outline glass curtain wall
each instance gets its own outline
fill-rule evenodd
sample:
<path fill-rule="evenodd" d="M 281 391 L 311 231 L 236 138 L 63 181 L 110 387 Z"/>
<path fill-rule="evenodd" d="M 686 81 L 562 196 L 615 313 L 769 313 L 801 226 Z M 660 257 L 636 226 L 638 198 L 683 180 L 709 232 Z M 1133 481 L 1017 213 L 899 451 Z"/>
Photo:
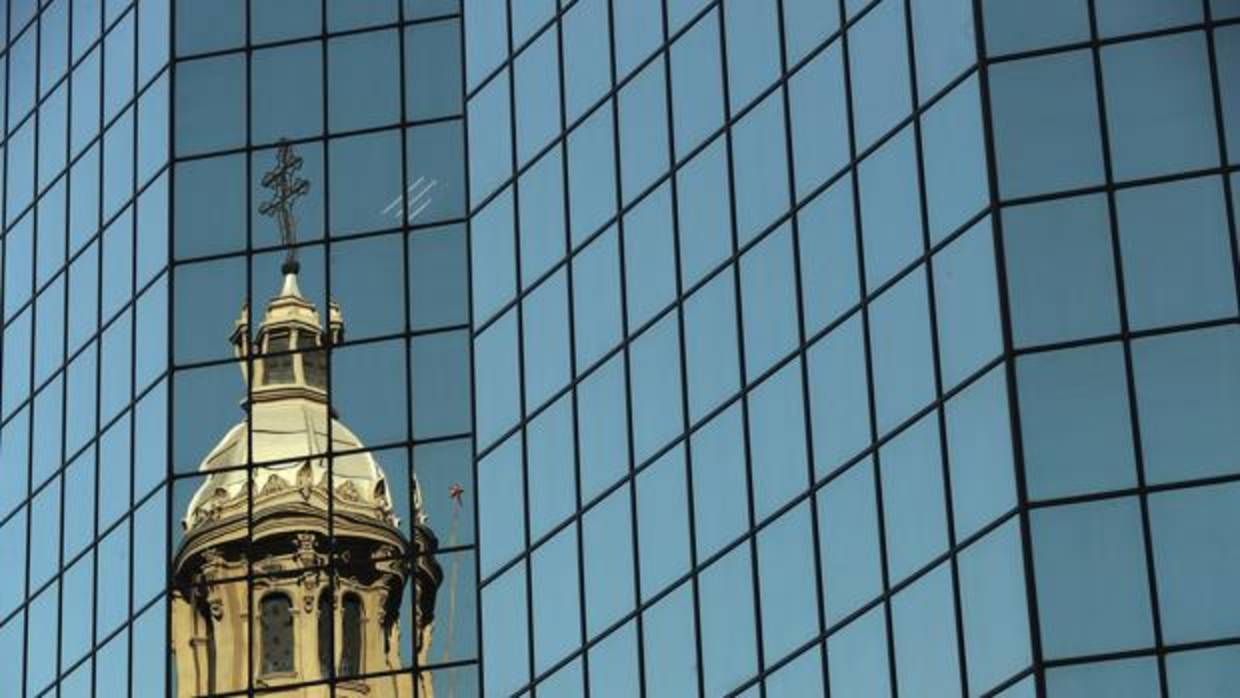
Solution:
<path fill-rule="evenodd" d="M 1228 0 L 1169 2 L 950 0 L 831 1 L 592 0 L 494 3 L 468 0 L 463 7 L 483 671 L 485 696 L 877 696 L 1190 695 L 1235 681 L 1240 621 L 1226 600 L 1240 572 L 1233 527 L 1239 489 L 1233 424 L 1240 411 L 1235 234 L 1240 112 L 1240 6 Z"/>

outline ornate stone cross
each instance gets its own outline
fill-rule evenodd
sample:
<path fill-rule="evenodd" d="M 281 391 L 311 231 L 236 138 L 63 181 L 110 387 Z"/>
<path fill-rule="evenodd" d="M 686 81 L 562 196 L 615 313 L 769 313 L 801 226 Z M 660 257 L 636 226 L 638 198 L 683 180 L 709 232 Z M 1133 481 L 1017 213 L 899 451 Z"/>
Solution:
<path fill-rule="evenodd" d="M 275 167 L 263 175 L 262 186 L 272 190 L 273 194 L 270 200 L 262 203 L 259 208 L 260 214 L 272 217 L 276 221 L 280 231 L 281 241 L 288 249 L 282 268 L 283 274 L 297 273 L 299 269 L 296 252 L 296 223 L 291 210 L 298 197 L 308 194 L 310 183 L 297 175 L 303 164 L 303 159 L 293 154 L 291 145 L 286 140 L 281 140 L 277 150 Z"/>

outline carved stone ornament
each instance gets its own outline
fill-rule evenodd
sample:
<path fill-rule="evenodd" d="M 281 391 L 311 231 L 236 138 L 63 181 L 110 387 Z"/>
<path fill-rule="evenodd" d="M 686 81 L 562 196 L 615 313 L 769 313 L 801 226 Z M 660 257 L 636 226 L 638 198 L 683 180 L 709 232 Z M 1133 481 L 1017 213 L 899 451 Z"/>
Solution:
<path fill-rule="evenodd" d="M 313 472 L 309 461 L 306 461 L 297 472 L 296 485 L 303 499 L 308 502 L 310 498 L 313 487 Z"/>
<path fill-rule="evenodd" d="M 273 473 L 268 478 L 260 492 L 261 496 L 277 494 L 290 488 L 288 484 L 282 477 Z"/>
<path fill-rule="evenodd" d="M 352 502 L 356 502 L 360 500 L 360 494 L 355 484 L 350 480 L 346 480 L 336 488 L 336 493 L 339 498 L 345 501 Z"/>

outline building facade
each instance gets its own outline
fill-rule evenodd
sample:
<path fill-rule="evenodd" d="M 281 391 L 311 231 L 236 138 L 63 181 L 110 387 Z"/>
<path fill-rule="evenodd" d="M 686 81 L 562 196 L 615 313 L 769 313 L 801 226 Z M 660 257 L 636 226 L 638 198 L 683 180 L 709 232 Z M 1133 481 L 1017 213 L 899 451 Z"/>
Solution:
<path fill-rule="evenodd" d="M 645 696 L 1229 696 L 1240 682 L 1240 466 L 1234 424 L 1240 416 L 1240 1 L 1207 0 L 11 0 L 4 6 L 0 342 L 0 696 L 322 695 Z M 293 207 L 268 177 L 288 147 L 308 184 Z M 307 312 L 274 346 L 268 308 Z"/>

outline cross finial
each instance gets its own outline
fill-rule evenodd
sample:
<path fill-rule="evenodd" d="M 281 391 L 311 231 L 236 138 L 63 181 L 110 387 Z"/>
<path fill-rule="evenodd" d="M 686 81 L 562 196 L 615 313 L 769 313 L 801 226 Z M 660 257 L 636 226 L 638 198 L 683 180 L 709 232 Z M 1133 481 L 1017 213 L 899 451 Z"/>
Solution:
<path fill-rule="evenodd" d="M 290 144 L 282 139 L 279 144 L 276 156 L 276 165 L 263 176 L 262 186 L 273 191 L 272 199 L 261 204 L 259 208 L 260 214 L 274 218 L 280 230 L 281 241 L 288 249 L 282 269 L 284 274 L 296 273 L 299 269 L 294 245 L 296 241 L 295 220 L 291 211 L 296 199 L 306 194 L 310 186 L 308 181 L 299 177 L 298 173 L 304 161 L 300 156 L 294 155 Z"/>

